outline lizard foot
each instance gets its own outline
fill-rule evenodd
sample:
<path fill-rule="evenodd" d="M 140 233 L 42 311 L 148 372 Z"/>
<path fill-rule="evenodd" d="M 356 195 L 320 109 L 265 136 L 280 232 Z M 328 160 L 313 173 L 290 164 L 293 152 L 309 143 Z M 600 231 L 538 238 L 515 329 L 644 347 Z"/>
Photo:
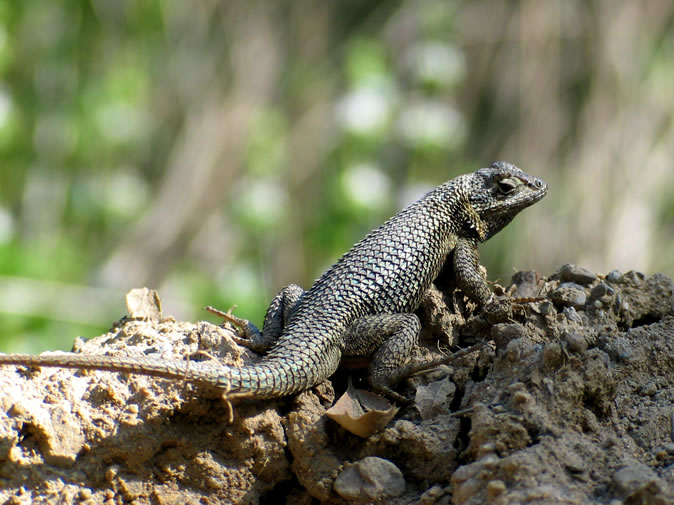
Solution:
<path fill-rule="evenodd" d="M 394 391 L 390 388 L 386 386 L 379 386 L 374 389 L 388 398 L 393 401 L 397 403 L 405 405 L 409 405 L 413 403 L 413 401 L 402 395 Z"/>
<path fill-rule="evenodd" d="M 261 334 L 258 328 L 248 320 L 234 316 L 231 312 L 237 307 L 234 305 L 226 312 L 222 311 L 211 306 L 204 307 L 204 310 L 220 317 L 234 326 L 238 335 L 231 338 L 238 344 L 248 348 L 256 352 L 264 352 L 267 348 L 266 344 L 260 344 L 261 338 Z"/>
<path fill-rule="evenodd" d="M 232 312 L 238 306 L 236 305 L 231 306 L 226 313 L 223 311 L 211 306 L 204 307 L 204 310 L 222 318 L 226 321 L 232 324 L 240 331 L 245 331 L 244 329 L 249 322 L 246 320 L 233 315 Z"/>
<path fill-rule="evenodd" d="M 396 375 L 401 379 L 407 377 L 420 373 L 422 373 L 442 365 L 448 365 L 459 359 L 467 356 L 488 346 L 486 343 L 478 343 L 466 348 L 460 349 L 449 356 L 425 362 L 410 363 L 400 368 L 396 371 Z"/>

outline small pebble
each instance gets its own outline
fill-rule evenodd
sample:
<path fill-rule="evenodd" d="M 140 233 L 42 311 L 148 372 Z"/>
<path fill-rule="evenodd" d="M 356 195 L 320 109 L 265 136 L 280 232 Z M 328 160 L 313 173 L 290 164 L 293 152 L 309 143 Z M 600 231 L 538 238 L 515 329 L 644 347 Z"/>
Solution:
<path fill-rule="evenodd" d="M 655 395 L 657 393 L 658 389 L 656 383 L 652 381 L 648 381 L 641 389 L 641 394 L 647 396 L 651 397 Z"/>
<path fill-rule="evenodd" d="M 622 497 L 631 503 L 651 503 L 650 499 L 654 491 L 657 492 L 660 490 L 660 480 L 654 472 L 649 467 L 642 463 L 635 463 L 615 472 L 612 479 L 614 487 Z"/>
<path fill-rule="evenodd" d="M 581 308 L 585 305 L 587 298 L 584 288 L 576 283 L 567 282 L 562 284 L 550 294 L 550 297 L 555 304 L 560 306 L 567 307 L 569 306 L 577 308 Z"/>
<path fill-rule="evenodd" d="M 446 494 L 445 490 L 442 486 L 438 485 L 434 485 L 429 489 L 424 492 L 420 498 L 418 504 L 421 505 L 435 505 L 442 496 Z"/>
<path fill-rule="evenodd" d="M 489 498 L 494 498 L 504 493 L 506 489 L 506 486 L 504 482 L 500 480 L 491 480 L 487 485 L 487 494 Z"/>
<path fill-rule="evenodd" d="M 205 480 L 206 486 L 211 489 L 217 490 L 218 489 L 222 489 L 224 488 L 226 484 L 224 480 L 222 478 L 214 476 L 208 476 Z"/>
<path fill-rule="evenodd" d="M 522 351 L 523 346 L 524 348 L 524 341 L 521 339 L 515 339 L 508 342 L 506 349 L 506 356 L 508 361 L 513 362 L 519 361 L 521 357 Z"/>
<path fill-rule="evenodd" d="M 568 307 L 563 309 L 563 314 L 568 321 L 573 323 L 582 324 L 582 319 L 581 317 L 575 309 L 576 308 L 570 307 Z"/>
<path fill-rule="evenodd" d="M 618 293 L 615 298 L 614 302 L 613 303 L 613 311 L 617 316 L 620 312 L 620 310 L 622 303 L 622 297 L 620 293 Z"/>
<path fill-rule="evenodd" d="M 523 297 L 525 298 L 537 296 L 539 290 L 538 283 L 539 279 L 538 274 L 534 271 L 519 271 L 514 274 L 511 279 L 511 283 L 515 285 L 516 289 L 513 295 L 515 297 Z"/>
<path fill-rule="evenodd" d="M 516 406 L 523 406 L 529 404 L 533 404 L 534 400 L 532 395 L 524 391 L 518 391 L 514 393 L 512 398 L 513 402 Z"/>
<path fill-rule="evenodd" d="M 633 285 L 637 286 L 641 285 L 645 278 L 645 275 L 641 272 L 631 270 L 625 274 L 624 274 L 623 278 L 629 280 Z"/>
<path fill-rule="evenodd" d="M 604 351 L 615 361 L 625 361 L 631 358 L 633 354 L 633 348 L 629 341 L 623 337 L 615 337 L 613 338 L 605 339 L 602 346 Z"/>
<path fill-rule="evenodd" d="M 493 442 L 487 442 L 478 447 L 477 455 L 476 459 L 479 460 L 488 455 L 495 455 L 497 451 L 495 446 Z"/>
<path fill-rule="evenodd" d="M 606 295 L 615 293 L 614 289 L 604 282 L 601 282 L 594 287 L 593 287 L 590 293 L 590 299 L 597 299 L 602 297 Z"/>
<path fill-rule="evenodd" d="M 105 478 L 107 481 L 111 481 L 116 478 L 119 472 L 119 467 L 116 465 L 111 465 L 105 472 Z"/>
<path fill-rule="evenodd" d="M 572 264 L 566 264 L 561 267 L 560 274 L 562 281 L 568 281 L 584 285 L 590 284 L 596 279 L 596 275 L 590 271 Z"/>
<path fill-rule="evenodd" d="M 565 334 L 565 338 L 567 345 L 568 350 L 575 353 L 579 354 L 583 354 L 588 348 L 588 344 L 584 336 L 576 332 L 569 332 Z"/>
<path fill-rule="evenodd" d="M 342 471 L 335 481 L 334 490 L 342 497 L 349 500 L 383 501 L 387 498 L 399 496 L 404 492 L 406 485 L 402 472 L 391 461 L 377 457 L 366 457 Z"/>
<path fill-rule="evenodd" d="M 90 498 L 93 494 L 91 490 L 91 489 L 84 487 L 86 488 L 81 488 L 78 493 L 78 496 L 80 500 L 86 500 Z"/>
<path fill-rule="evenodd" d="M 562 360 L 562 352 L 561 348 L 559 344 L 555 342 L 550 343 L 546 344 L 543 350 L 543 362 L 546 367 L 551 368 L 555 368 L 561 364 Z"/>
<path fill-rule="evenodd" d="M 607 274 L 606 279 L 608 282 L 617 283 L 621 280 L 623 273 L 618 270 L 613 270 Z"/>
<path fill-rule="evenodd" d="M 539 311 L 541 315 L 545 316 L 549 314 L 553 313 L 554 308 L 553 304 L 550 301 L 546 300 L 539 304 Z"/>
<path fill-rule="evenodd" d="M 524 337 L 526 332 L 523 326 L 517 323 L 499 323 L 491 327 L 491 337 L 495 342 L 497 349 L 505 349 L 510 341 Z"/>
<path fill-rule="evenodd" d="M 656 449 L 655 456 L 656 460 L 661 461 L 667 460 L 670 458 L 674 457 L 674 443 L 668 443 Z"/>

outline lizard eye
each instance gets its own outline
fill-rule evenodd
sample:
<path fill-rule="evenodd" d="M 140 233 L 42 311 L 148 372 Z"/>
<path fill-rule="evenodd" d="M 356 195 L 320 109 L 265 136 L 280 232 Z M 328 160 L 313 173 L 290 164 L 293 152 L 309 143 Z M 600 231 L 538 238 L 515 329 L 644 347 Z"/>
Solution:
<path fill-rule="evenodd" d="M 508 194 L 512 192 L 516 189 L 517 185 L 517 181 L 511 178 L 506 178 L 501 180 L 497 181 L 498 189 L 500 193 L 504 194 Z"/>

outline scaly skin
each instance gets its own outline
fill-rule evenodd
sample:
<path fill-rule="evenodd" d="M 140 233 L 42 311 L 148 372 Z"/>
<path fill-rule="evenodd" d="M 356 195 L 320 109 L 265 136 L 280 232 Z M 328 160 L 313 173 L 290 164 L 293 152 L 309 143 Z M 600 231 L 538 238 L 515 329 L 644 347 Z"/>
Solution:
<path fill-rule="evenodd" d="M 489 167 L 453 179 L 439 186 L 371 232 L 355 245 L 305 292 L 296 286 L 288 286 L 272 301 L 261 333 L 249 322 L 233 317 L 227 317 L 240 326 L 251 347 L 257 350 L 272 348 L 259 363 L 242 367 L 220 366 L 200 362 L 172 361 L 150 358 L 98 356 L 70 354 L 40 356 L 22 355 L 0 355 L 0 364 L 67 367 L 119 371 L 191 381 L 222 389 L 225 399 L 278 397 L 307 389 L 333 375 L 343 357 L 366 356 L 370 361 L 370 383 L 374 388 L 401 400 L 401 396 L 391 390 L 397 370 L 404 365 L 418 340 L 419 322 L 414 312 L 423 296 L 446 262 L 450 261 L 458 285 L 464 293 L 480 305 L 486 304 L 493 295 L 479 269 L 478 245 L 502 229 L 522 210 L 540 200 L 547 192 L 546 183 L 505 162 L 496 162 Z"/>

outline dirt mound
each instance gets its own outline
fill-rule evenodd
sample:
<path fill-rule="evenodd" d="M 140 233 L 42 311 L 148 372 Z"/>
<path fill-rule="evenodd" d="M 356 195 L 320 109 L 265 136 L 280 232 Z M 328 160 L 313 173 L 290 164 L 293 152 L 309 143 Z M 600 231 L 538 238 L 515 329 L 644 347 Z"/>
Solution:
<path fill-rule="evenodd" d="M 298 396 L 272 401 L 249 401 L 236 404 L 234 423 L 227 423 L 228 411 L 216 392 L 173 381 L 115 373 L 0 367 L 0 503 L 172 504 L 237 503 L 357 503 L 426 504 L 593 503 L 674 504 L 674 301 L 672 280 L 658 274 L 647 279 L 640 273 L 614 271 L 603 277 L 567 264 L 546 280 L 533 272 L 518 272 L 507 291 L 496 285 L 497 300 L 479 311 L 450 288 L 430 290 L 418 312 L 424 328 L 417 360 L 442 357 L 441 348 L 458 349 L 481 341 L 490 343 L 456 362 L 410 378 L 397 389 L 417 402 L 403 408 L 384 429 L 364 439 L 348 432 L 324 414 L 346 387 L 346 372 Z M 146 320 L 123 319 L 107 334 L 76 345 L 78 352 L 161 356 L 170 359 L 214 359 L 237 364 L 258 358 L 231 342 L 231 331 L 209 323 L 189 323 L 153 318 Z"/>

